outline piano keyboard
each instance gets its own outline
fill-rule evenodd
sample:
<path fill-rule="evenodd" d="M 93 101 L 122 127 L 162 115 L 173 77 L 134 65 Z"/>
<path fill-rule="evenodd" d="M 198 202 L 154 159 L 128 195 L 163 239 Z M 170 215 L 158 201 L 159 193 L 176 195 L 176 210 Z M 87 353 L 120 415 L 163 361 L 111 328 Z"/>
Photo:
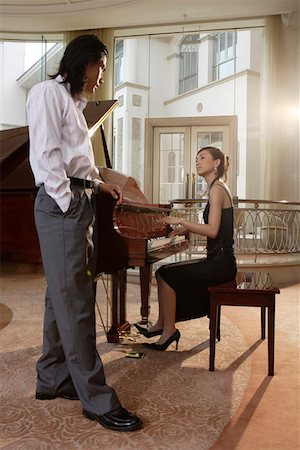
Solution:
<path fill-rule="evenodd" d="M 148 252 L 158 250 L 163 248 L 169 245 L 174 245 L 186 240 L 186 236 L 172 236 L 170 237 L 160 237 L 153 239 L 149 239 L 147 243 L 148 251 Z"/>

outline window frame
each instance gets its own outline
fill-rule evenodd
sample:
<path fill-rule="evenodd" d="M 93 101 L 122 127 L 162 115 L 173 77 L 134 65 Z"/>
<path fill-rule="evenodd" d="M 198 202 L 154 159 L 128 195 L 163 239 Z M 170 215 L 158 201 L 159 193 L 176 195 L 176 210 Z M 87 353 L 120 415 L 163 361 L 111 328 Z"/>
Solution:
<path fill-rule="evenodd" d="M 213 35 L 213 43 L 212 41 L 213 49 L 213 54 L 212 75 L 213 81 L 217 81 L 232 75 L 236 73 L 236 60 L 237 56 L 236 52 L 237 42 L 237 30 L 225 31 L 225 30 L 220 32 Z M 221 76 L 220 69 L 226 67 L 224 66 L 233 61 L 233 70 L 229 72 Z M 232 46 L 228 46 L 229 36 L 233 35 Z M 224 50 L 221 46 L 221 41 L 223 35 L 224 37 Z M 233 47 L 233 54 L 229 56 L 229 48 Z M 224 57 L 219 56 L 224 52 Z"/>
<path fill-rule="evenodd" d="M 117 39 L 114 48 L 114 83 L 115 87 L 116 87 L 123 83 L 124 79 L 123 68 L 122 69 L 124 57 L 124 40 L 122 39 Z M 117 50 L 118 50 L 118 46 L 120 47 L 121 45 L 121 49 L 119 53 Z"/>
<path fill-rule="evenodd" d="M 198 87 L 199 61 L 199 53 L 200 33 L 196 34 L 189 34 L 182 39 L 179 48 L 179 68 L 178 91 L 179 95 L 183 94 L 197 88 Z M 194 45 L 197 49 L 193 49 Z"/>

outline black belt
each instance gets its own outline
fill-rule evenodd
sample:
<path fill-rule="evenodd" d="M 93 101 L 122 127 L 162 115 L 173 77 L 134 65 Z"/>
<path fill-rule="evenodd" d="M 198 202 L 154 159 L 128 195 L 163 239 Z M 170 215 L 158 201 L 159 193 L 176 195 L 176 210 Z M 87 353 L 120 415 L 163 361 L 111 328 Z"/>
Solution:
<path fill-rule="evenodd" d="M 80 186 L 78 187 L 88 188 L 92 189 L 93 187 L 93 182 L 90 180 L 73 177 L 69 177 L 71 184 L 71 185 Z"/>

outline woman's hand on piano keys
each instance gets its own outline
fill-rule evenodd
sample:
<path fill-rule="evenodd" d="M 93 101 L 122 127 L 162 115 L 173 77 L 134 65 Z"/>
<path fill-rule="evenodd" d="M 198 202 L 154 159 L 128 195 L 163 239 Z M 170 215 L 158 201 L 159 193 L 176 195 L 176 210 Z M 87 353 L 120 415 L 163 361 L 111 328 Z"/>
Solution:
<path fill-rule="evenodd" d="M 171 226 L 175 226 L 175 229 L 174 229 L 170 232 L 168 236 L 178 236 L 187 235 L 189 232 L 186 228 L 182 226 L 182 219 L 177 217 L 171 216 L 166 216 L 162 218 L 161 217 L 161 222 L 163 222 L 163 223 Z"/>
<path fill-rule="evenodd" d="M 185 228 L 181 226 L 171 231 L 168 235 L 169 237 L 176 236 L 187 236 L 189 233 L 189 231 Z"/>
<path fill-rule="evenodd" d="M 182 221 L 182 219 L 181 218 L 169 215 L 167 216 L 165 216 L 160 219 L 162 223 L 170 225 L 181 225 Z"/>
<path fill-rule="evenodd" d="M 98 185 L 98 190 L 102 192 L 110 195 L 115 199 L 117 200 L 117 205 L 121 204 L 121 203 L 123 199 L 123 195 L 122 191 L 118 185 L 117 184 L 107 183 L 102 183 Z"/>

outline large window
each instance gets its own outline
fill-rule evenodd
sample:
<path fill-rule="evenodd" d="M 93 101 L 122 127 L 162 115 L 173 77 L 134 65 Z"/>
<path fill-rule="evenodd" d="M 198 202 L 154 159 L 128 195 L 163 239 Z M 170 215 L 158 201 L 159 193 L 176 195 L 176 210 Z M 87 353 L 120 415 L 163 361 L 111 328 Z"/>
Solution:
<path fill-rule="evenodd" d="M 37 83 L 46 79 L 48 75 L 56 73 L 61 58 L 63 53 L 63 35 L 57 34 L 55 35 L 37 35 L 25 37 L 21 40 L 0 40 L 0 57 L 3 64 L 1 65 L 0 102 L 1 106 L 0 111 L 0 130 L 8 129 L 23 126 L 27 124 L 25 106 L 27 94 L 31 87 Z"/>
<path fill-rule="evenodd" d="M 193 35 L 189 35 L 183 38 L 180 47 L 180 63 L 179 86 L 179 94 L 187 92 L 193 89 L 198 87 L 198 65 L 199 43 L 199 34 L 195 34 Z"/>
<path fill-rule="evenodd" d="M 231 31 L 229 32 L 225 32 L 219 33 L 214 36 L 213 52 L 214 56 L 213 69 L 213 79 L 218 80 L 234 74 L 236 70 L 236 45 L 237 37 L 236 32 Z"/>
<path fill-rule="evenodd" d="M 158 137 L 160 150 L 159 151 L 159 168 L 155 176 L 159 179 L 160 189 L 160 198 L 163 199 L 161 203 L 166 203 L 171 199 L 180 197 L 183 185 L 182 178 L 184 163 L 184 138 L 183 133 L 179 133 L 174 130 L 175 132 L 159 133 Z"/>
<path fill-rule="evenodd" d="M 113 98 L 118 100 L 118 107 L 114 112 L 114 138 L 115 146 L 113 162 L 114 167 L 126 174 L 134 177 L 148 198 L 148 192 L 152 192 L 148 175 L 152 167 L 144 167 L 144 163 L 158 166 L 161 160 L 163 169 L 156 168 L 154 172 L 161 176 L 161 181 L 152 177 L 151 183 L 162 182 L 161 187 L 167 200 L 184 192 L 182 169 L 183 163 L 178 156 L 178 148 L 173 145 L 164 147 L 160 156 L 148 162 L 147 157 L 151 141 L 147 135 L 145 125 L 147 119 L 163 120 L 176 118 L 209 119 L 213 117 L 236 117 L 238 146 L 237 144 L 236 166 L 230 159 L 230 173 L 234 171 L 236 179 L 232 183 L 236 188 L 237 195 L 244 199 L 245 194 L 252 198 L 259 196 L 259 183 L 253 178 L 247 178 L 246 167 L 259 158 L 260 132 L 259 124 L 260 82 L 260 57 L 262 32 L 261 28 L 250 27 L 248 22 L 247 27 L 231 31 L 215 31 L 211 28 L 201 31 L 181 32 L 182 28 L 178 27 L 178 31 L 137 36 L 135 29 L 133 34 L 127 37 L 122 29 L 116 39 L 115 73 L 124 74 L 121 84 L 116 83 Z M 192 145 L 192 151 L 208 142 L 220 146 L 220 139 L 215 130 L 208 130 L 211 134 L 202 135 L 202 141 Z M 119 134 L 119 118 L 123 119 L 122 134 Z M 205 188 L 201 185 L 197 191 Z M 137 123 L 132 120 L 140 119 Z M 133 128 L 135 122 L 138 127 Z"/>

